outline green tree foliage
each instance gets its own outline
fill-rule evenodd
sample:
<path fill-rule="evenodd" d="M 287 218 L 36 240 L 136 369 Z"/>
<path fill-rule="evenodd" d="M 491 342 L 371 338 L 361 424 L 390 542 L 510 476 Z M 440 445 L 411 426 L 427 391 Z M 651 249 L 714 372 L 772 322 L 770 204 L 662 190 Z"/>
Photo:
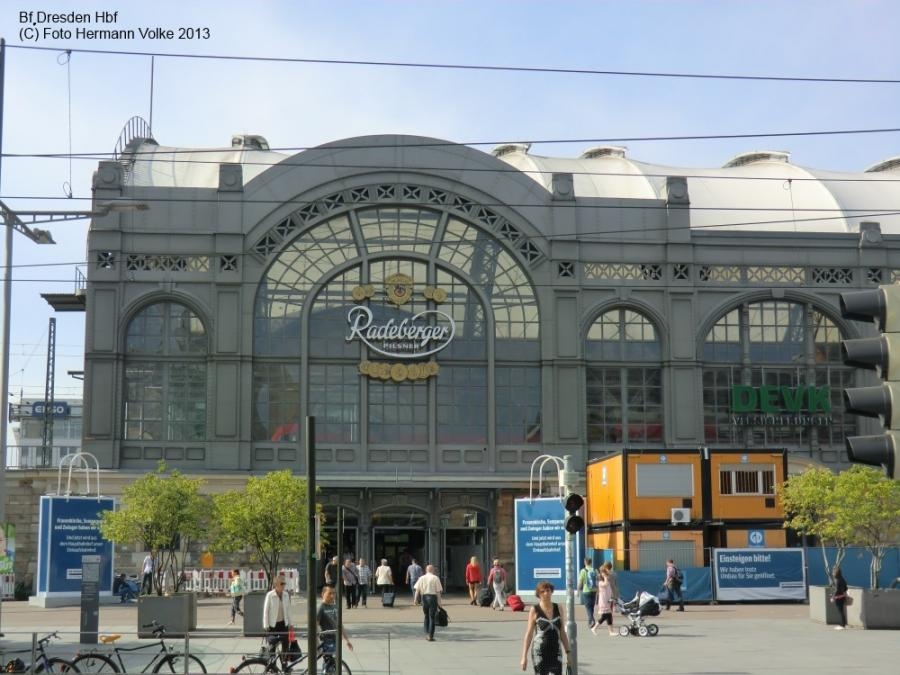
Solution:
<path fill-rule="evenodd" d="M 836 527 L 854 531 L 852 543 L 866 548 L 872 556 L 870 568 L 870 589 L 878 588 L 878 577 L 886 551 L 900 542 L 900 482 L 887 477 L 880 470 L 860 465 L 855 465 L 837 476 L 833 498 L 832 516 Z"/>
<path fill-rule="evenodd" d="M 257 477 L 250 477 L 244 490 L 228 492 L 213 496 L 215 527 L 213 549 L 231 553 L 247 546 L 253 551 L 253 560 L 262 565 L 270 583 L 278 570 L 282 554 L 287 551 L 303 551 L 307 543 L 307 484 L 305 479 L 295 476 L 288 469 Z"/>
<path fill-rule="evenodd" d="M 152 553 L 154 560 L 154 586 L 159 596 L 164 592 L 164 580 L 168 578 L 175 592 L 180 590 L 184 581 L 184 560 L 189 546 L 205 531 L 209 512 L 208 499 L 200 494 L 203 479 L 190 478 L 175 470 L 168 472 L 162 461 L 155 473 L 148 473 L 124 489 L 118 510 L 103 512 L 100 528 L 104 538 L 119 544 L 138 542 Z"/>
<path fill-rule="evenodd" d="M 785 513 L 784 527 L 791 529 L 803 535 L 816 537 L 819 542 L 823 558 L 824 569 L 829 581 L 833 584 L 832 571 L 833 565 L 840 565 L 845 555 L 846 548 L 854 537 L 853 527 L 847 527 L 846 521 L 838 521 L 834 514 L 836 475 L 824 468 L 813 468 L 791 477 L 784 483 L 779 494 Z M 832 545 L 837 549 L 834 564 L 830 563 L 827 556 L 826 545 Z"/>
<path fill-rule="evenodd" d="M 783 486 L 780 495 L 786 515 L 784 526 L 806 535 L 816 536 L 821 544 L 826 573 L 832 582 L 832 566 L 829 562 L 824 548 L 827 542 L 837 548 L 837 554 L 833 565 L 840 565 L 844 557 L 846 547 L 859 545 L 866 548 L 873 555 L 870 570 L 870 588 L 877 588 L 879 574 L 886 551 L 897 544 L 900 537 L 900 482 L 886 477 L 879 470 L 859 465 L 854 466 L 836 475 L 825 469 L 812 469 L 788 479 Z"/>

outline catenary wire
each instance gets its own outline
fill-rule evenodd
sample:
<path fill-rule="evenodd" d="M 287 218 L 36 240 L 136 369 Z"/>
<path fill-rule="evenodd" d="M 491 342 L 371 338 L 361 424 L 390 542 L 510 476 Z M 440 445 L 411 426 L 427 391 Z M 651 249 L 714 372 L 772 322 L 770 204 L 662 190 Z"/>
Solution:
<path fill-rule="evenodd" d="M 887 134 L 900 132 L 900 127 L 832 130 L 820 130 L 694 135 L 629 136 L 601 138 L 580 138 L 458 142 L 438 140 L 407 141 L 398 146 L 404 148 L 435 148 L 465 146 L 471 147 L 484 146 L 562 144 L 604 144 L 634 142 L 691 141 L 822 136 L 849 135 Z M 199 154 L 238 150 L 249 150 L 259 152 L 299 152 L 319 149 L 326 150 L 397 149 L 398 143 L 362 143 L 343 145 L 339 141 L 324 145 L 312 146 L 281 146 L 262 151 L 255 149 L 237 148 L 172 148 L 165 151 L 167 155 L 194 153 Z M 4 153 L 2 157 L 15 158 L 67 158 L 69 153 Z M 75 152 L 75 158 L 82 159 L 111 158 L 112 152 Z M 132 153 L 138 157 L 143 154 L 156 155 L 155 151 L 139 152 Z M 393 134 L 372 134 L 378 136 Z"/>
<path fill-rule="evenodd" d="M 283 63 L 372 67 L 449 70 L 534 73 L 539 74 L 559 74 L 628 77 L 717 80 L 758 81 L 812 83 L 853 84 L 900 84 L 900 79 L 886 78 L 848 78 L 826 77 L 724 74 L 708 73 L 688 73 L 657 71 L 630 71 L 552 67 L 448 63 L 405 61 L 385 61 L 267 56 L 250 56 L 219 54 L 192 54 L 175 52 L 171 53 L 130 50 L 111 50 L 77 48 L 68 50 L 77 53 L 125 56 L 139 56 L 181 59 Z M 59 52 L 61 48 L 19 44 L 6 46 L 10 49 Z"/>

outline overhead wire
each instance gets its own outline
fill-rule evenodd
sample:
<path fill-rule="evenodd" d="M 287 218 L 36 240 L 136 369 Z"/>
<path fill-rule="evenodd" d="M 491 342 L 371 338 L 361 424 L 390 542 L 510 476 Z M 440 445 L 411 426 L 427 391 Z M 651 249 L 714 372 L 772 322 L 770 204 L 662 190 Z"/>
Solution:
<path fill-rule="evenodd" d="M 475 147 L 484 146 L 526 145 L 605 144 L 622 143 L 721 140 L 796 137 L 811 137 L 841 135 L 859 135 L 900 133 L 900 127 L 875 128 L 741 133 L 643 136 L 628 136 L 597 138 L 571 138 L 475 141 L 454 141 L 434 139 L 415 141 L 405 136 L 402 143 L 392 142 L 358 142 L 343 144 L 339 141 L 313 146 L 280 146 L 264 150 L 226 147 L 212 148 L 170 148 L 161 153 L 156 150 L 132 152 L 132 156 L 164 154 L 168 155 L 218 153 L 225 151 L 284 152 L 300 152 L 314 150 L 343 150 L 456 147 L 461 146 Z M 68 158 L 68 153 L 3 153 L 3 158 Z M 74 158 L 81 159 L 112 158 L 112 153 L 106 151 L 74 153 Z M 394 135 L 390 134 L 370 134 L 374 137 Z"/>
<path fill-rule="evenodd" d="M 283 63 L 369 67 L 451 70 L 529 73 L 538 74 L 564 74 L 577 75 L 683 79 L 721 80 L 845 84 L 900 84 L 900 79 L 847 77 L 748 75 L 732 73 L 699 73 L 655 71 L 625 71 L 621 70 L 556 67 L 449 63 L 406 61 L 363 60 L 214 54 L 193 54 L 177 52 L 161 52 L 149 51 L 75 48 L 70 51 L 87 54 L 153 57 L 183 59 Z M 40 51 L 59 51 L 59 48 L 21 44 L 7 45 L 7 48 Z"/>

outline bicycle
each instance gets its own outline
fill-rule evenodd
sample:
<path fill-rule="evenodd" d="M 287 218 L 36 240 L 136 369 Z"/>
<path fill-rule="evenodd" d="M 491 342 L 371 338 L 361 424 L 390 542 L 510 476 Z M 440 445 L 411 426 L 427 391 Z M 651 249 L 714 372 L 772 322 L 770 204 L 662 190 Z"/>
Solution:
<path fill-rule="evenodd" d="M 263 639 L 263 643 L 258 656 L 245 657 L 238 666 L 230 668 L 230 673 L 242 673 L 250 675 L 258 675 L 295 673 L 301 675 L 308 673 L 308 667 L 302 670 L 295 670 L 301 663 L 307 659 L 308 654 L 302 654 L 295 658 L 290 655 L 286 661 L 282 658 L 282 652 L 277 648 L 279 641 L 276 636 L 268 636 Z M 338 675 L 337 662 L 333 651 L 327 650 L 322 636 L 336 631 L 323 631 L 319 636 L 319 641 L 316 656 L 317 665 L 316 672 L 325 675 Z M 343 661 L 341 671 L 341 675 L 353 675 L 350 667 Z"/>
<path fill-rule="evenodd" d="M 36 658 L 34 664 L 28 664 L 17 658 L 6 663 L 2 670 L 9 672 L 32 672 L 32 666 L 34 673 L 45 673 L 66 674 L 79 672 L 72 661 L 59 657 L 49 657 L 46 652 L 46 645 L 53 639 L 59 638 L 58 632 L 54 631 L 45 636 L 37 641 L 35 654 Z M 32 649 L 18 650 L 3 653 L 3 658 L 7 653 L 11 654 L 24 653 L 31 653 Z"/>
<path fill-rule="evenodd" d="M 208 672 L 205 666 L 197 656 L 176 651 L 165 642 L 165 626 L 154 620 L 142 627 L 152 629 L 153 636 L 159 641 L 134 647 L 122 647 L 114 646 L 111 653 L 92 651 L 79 654 L 72 662 L 77 671 L 83 673 L 104 673 L 108 674 L 129 672 L 122 658 L 122 653 L 133 652 L 159 646 L 160 650 L 140 672 L 182 674 L 186 672 L 199 674 Z M 105 644 L 113 644 L 123 636 L 119 634 L 100 636 L 100 641 Z M 185 657 L 189 663 L 188 668 L 185 672 Z"/>

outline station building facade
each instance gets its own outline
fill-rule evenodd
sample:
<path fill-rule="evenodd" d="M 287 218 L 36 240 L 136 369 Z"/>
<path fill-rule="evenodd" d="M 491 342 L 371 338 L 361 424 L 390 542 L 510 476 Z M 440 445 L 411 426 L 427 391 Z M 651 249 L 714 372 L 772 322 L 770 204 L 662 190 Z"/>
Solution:
<path fill-rule="evenodd" d="M 289 156 L 271 152 L 262 137 L 235 137 L 230 148 L 206 151 L 161 147 L 153 139 L 135 139 L 119 160 L 101 162 L 94 176 L 94 203 L 138 206 L 95 218 L 89 231 L 83 448 L 121 476 L 153 470 L 158 463 L 205 476 L 211 485 L 277 469 L 306 470 L 303 419 L 314 416 L 318 481 L 327 514 L 346 509 L 345 549 L 369 559 L 388 558 L 400 573 L 409 556 L 437 563 L 448 578 L 460 579 L 469 556 L 511 558 L 513 551 L 512 500 L 527 494 L 531 464 L 540 454 L 570 455 L 574 468 L 623 449 L 786 449 L 792 462 L 845 465 L 844 437 L 867 426 L 842 410 L 841 390 L 857 377 L 840 359 L 840 340 L 871 330 L 840 318 L 838 292 L 892 282 L 900 272 L 900 217 L 872 210 L 898 201 L 893 162 L 856 174 L 819 173 L 794 165 L 784 153 L 748 153 L 717 169 L 677 169 L 636 162 L 617 147 L 591 148 L 578 158 L 542 158 L 523 145 L 502 145 L 490 153 L 443 141 L 404 135 L 345 139 Z"/>

